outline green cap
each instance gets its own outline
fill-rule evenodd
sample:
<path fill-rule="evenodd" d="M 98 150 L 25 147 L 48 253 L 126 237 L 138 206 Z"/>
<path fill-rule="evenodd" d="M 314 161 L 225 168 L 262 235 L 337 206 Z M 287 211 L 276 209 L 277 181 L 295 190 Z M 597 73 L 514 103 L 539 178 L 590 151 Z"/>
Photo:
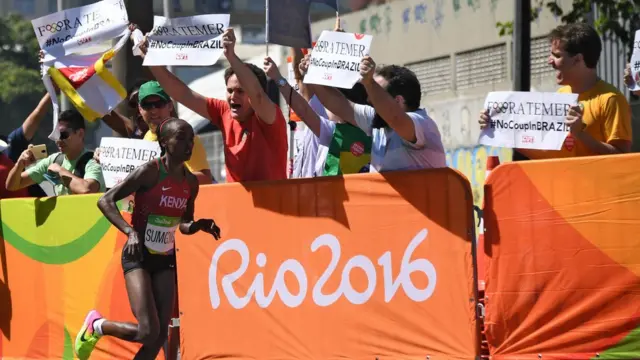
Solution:
<path fill-rule="evenodd" d="M 138 93 L 138 103 L 142 103 L 144 99 L 150 96 L 157 96 L 168 102 L 171 99 L 168 95 L 157 81 L 148 81 L 140 86 Z"/>

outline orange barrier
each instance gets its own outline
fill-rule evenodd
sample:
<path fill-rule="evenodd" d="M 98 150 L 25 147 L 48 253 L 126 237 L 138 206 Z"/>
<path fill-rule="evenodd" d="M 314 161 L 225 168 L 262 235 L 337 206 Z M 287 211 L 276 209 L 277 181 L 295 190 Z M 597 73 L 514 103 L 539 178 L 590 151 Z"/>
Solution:
<path fill-rule="evenodd" d="M 323 359 L 340 358 L 363 359 L 474 359 L 478 354 L 472 248 L 475 239 L 470 185 L 460 174 L 451 169 L 440 170 L 356 175 L 266 183 L 227 184 L 201 188 L 196 204 L 198 217 L 214 217 L 222 230 L 223 239 L 218 242 L 206 234 L 177 238 L 179 299 L 181 318 L 182 359 L 228 358 L 277 359 Z"/>
<path fill-rule="evenodd" d="M 485 188 L 485 207 L 484 211 L 486 251 L 488 256 L 486 290 L 486 334 L 493 359 L 640 359 L 640 194 L 640 155 L 615 156 L 503 164 L 494 170 Z"/>
<path fill-rule="evenodd" d="M 87 312 L 95 308 L 108 318 L 124 321 L 134 321 L 128 302 L 120 259 L 121 250 L 126 239 L 102 215 L 96 205 L 99 195 L 89 195 L 39 199 L 10 199 L 0 201 L 0 217 L 2 221 L 0 247 L 0 359 L 73 359 L 73 343 Z M 90 359 L 131 359 L 140 346 L 106 337 L 100 341 Z"/>

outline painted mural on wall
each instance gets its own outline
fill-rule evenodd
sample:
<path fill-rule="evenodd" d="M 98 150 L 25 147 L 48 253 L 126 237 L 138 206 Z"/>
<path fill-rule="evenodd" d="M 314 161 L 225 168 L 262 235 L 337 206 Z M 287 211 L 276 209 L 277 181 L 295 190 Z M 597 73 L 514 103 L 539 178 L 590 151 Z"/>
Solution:
<path fill-rule="evenodd" d="M 473 195 L 473 201 L 476 206 L 482 209 L 483 201 L 487 159 L 490 156 L 499 156 L 501 164 L 505 162 L 511 161 L 513 150 L 509 148 L 497 148 L 478 145 L 474 147 L 451 150 L 446 152 L 447 166 L 454 168 L 464 174 L 470 182 Z M 474 212 L 476 229 L 475 233 L 477 237 L 480 232 L 478 227 L 479 223 L 478 214 Z"/>

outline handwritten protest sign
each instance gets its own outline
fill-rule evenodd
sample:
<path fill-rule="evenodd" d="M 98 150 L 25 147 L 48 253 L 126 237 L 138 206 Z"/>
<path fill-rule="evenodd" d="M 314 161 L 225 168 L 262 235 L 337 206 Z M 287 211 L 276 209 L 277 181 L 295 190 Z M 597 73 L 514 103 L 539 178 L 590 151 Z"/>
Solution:
<path fill-rule="evenodd" d="M 148 51 L 143 63 L 144 66 L 176 65 L 185 66 L 209 66 L 215 64 L 223 53 L 222 34 L 229 26 L 230 14 L 215 14 L 213 15 L 201 15 L 177 18 L 169 18 L 158 16 L 154 16 L 154 27 L 149 38 Z"/>
<path fill-rule="evenodd" d="M 371 35 L 349 33 L 328 31 L 324 30 L 321 34 L 312 51 L 309 68 L 303 82 L 305 83 L 350 89 L 361 79 L 359 72 L 359 65 L 363 57 L 369 54 L 372 39 Z"/>
<path fill-rule="evenodd" d="M 160 147 L 158 142 L 142 140 L 113 137 L 102 137 L 100 145 L 100 163 L 102 167 L 106 187 L 110 188 L 116 185 L 123 180 L 137 167 L 151 160 L 160 156 Z"/>
<path fill-rule="evenodd" d="M 632 91 L 636 91 L 640 90 L 640 29 L 635 34 L 633 50 L 630 62 L 631 72 L 634 83 L 628 88 Z"/>
<path fill-rule="evenodd" d="M 101 42 L 115 38 L 126 34 L 128 29 L 128 17 L 123 0 L 103 0 L 93 4 L 61 11 L 32 20 L 32 24 L 40 47 L 45 53 L 44 61 L 71 54 L 95 45 Z"/>
<path fill-rule="evenodd" d="M 489 110 L 490 120 L 488 127 L 481 131 L 478 144 L 499 147 L 545 150 L 560 150 L 569 130 L 569 125 L 565 123 L 567 114 L 571 107 L 577 104 L 578 94 L 551 93 L 539 92 L 490 92 L 485 101 L 485 108 Z"/>

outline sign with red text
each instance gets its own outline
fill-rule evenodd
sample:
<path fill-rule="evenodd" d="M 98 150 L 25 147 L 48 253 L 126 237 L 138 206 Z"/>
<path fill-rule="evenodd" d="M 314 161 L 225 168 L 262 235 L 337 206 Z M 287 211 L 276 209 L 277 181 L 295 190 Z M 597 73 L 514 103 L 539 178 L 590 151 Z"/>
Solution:
<path fill-rule="evenodd" d="M 547 92 L 522 92 L 501 91 L 489 93 L 485 101 L 485 109 L 489 111 L 490 120 L 487 127 L 480 132 L 478 144 L 499 147 L 545 150 L 560 150 L 569 132 L 570 125 L 566 123 L 567 115 L 572 106 L 577 105 L 578 94 L 571 94 Z"/>
<path fill-rule="evenodd" d="M 324 30 L 321 34 L 315 45 L 311 54 L 309 67 L 304 79 L 304 83 L 314 84 L 349 89 L 351 89 L 361 78 L 359 71 L 359 66 L 363 57 L 369 55 L 372 39 L 371 35 L 329 31 Z"/>
<path fill-rule="evenodd" d="M 155 16 L 153 29 L 148 37 L 148 51 L 143 62 L 143 66 L 160 66 L 164 65 L 191 66 L 209 66 L 215 64 L 223 53 L 222 34 L 229 26 L 230 14 L 208 14 L 176 18 L 168 18 L 160 16 Z"/>
<path fill-rule="evenodd" d="M 439 170 L 357 175 L 262 183 L 258 182 L 201 187 L 196 204 L 196 218 L 213 217 L 221 229 L 223 238 L 216 242 L 210 235 L 178 236 L 176 245 L 183 359 L 225 358 L 278 359 L 321 359 L 344 358 L 357 359 L 438 358 L 475 359 L 476 341 L 472 260 L 473 218 L 469 184 L 460 174 L 448 168 Z M 425 183 L 439 185 L 425 187 Z"/>
<path fill-rule="evenodd" d="M 106 187 L 110 188 L 116 185 L 125 179 L 134 169 L 143 164 L 160 156 L 161 150 L 158 142 L 152 141 L 114 137 L 104 137 L 101 139 L 99 156 Z"/>
<path fill-rule="evenodd" d="M 44 16 L 31 21 L 38 42 L 44 53 L 44 62 L 84 50 L 105 41 L 121 36 L 129 36 L 128 27 L 129 23 L 124 0 L 103 0 L 89 5 L 68 9 Z"/>

